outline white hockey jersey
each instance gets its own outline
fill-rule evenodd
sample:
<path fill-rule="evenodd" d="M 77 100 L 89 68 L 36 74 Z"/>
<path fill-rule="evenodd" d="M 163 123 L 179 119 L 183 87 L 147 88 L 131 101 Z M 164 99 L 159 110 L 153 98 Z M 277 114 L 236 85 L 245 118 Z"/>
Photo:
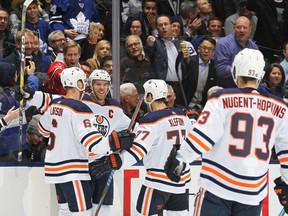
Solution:
<path fill-rule="evenodd" d="M 45 179 L 46 183 L 61 183 L 76 180 L 91 180 L 88 171 L 88 152 L 93 151 L 97 153 L 98 147 L 102 149 L 107 147 L 106 151 L 110 150 L 107 138 L 103 138 L 102 134 L 95 130 L 96 129 L 92 126 L 91 119 L 93 118 L 93 114 L 90 108 L 80 101 L 61 97 L 62 98 L 55 99 L 45 113 L 40 119 L 38 128 L 40 133 L 44 136 L 49 138 L 45 159 Z M 105 145 L 98 145 L 103 143 Z"/>
<path fill-rule="evenodd" d="M 174 144 L 179 144 L 183 143 L 187 132 L 193 129 L 189 119 L 181 109 L 166 109 L 147 113 L 140 121 L 138 126 L 134 130 L 136 136 L 134 140 L 133 145 L 130 150 L 123 151 L 121 155 L 123 162 L 122 168 L 128 167 L 138 162 L 143 159 L 143 162 L 147 172 L 144 184 L 149 187 L 163 191 L 173 193 L 184 193 L 189 186 L 189 182 L 191 181 L 191 176 L 189 166 L 188 164 L 182 174 L 179 183 L 172 182 L 167 176 L 164 171 L 164 166 L 167 159 Z"/>
<path fill-rule="evenodd" d="M 100 105 L 92 101 L 91 97 L 87 95 L 85 95 L 82 100 L 82 102 L 86 104 L 92 111 L 94 113 L 93 124 L 97 131 L 101 133 L 104 137 L 108 137 L 111 133 L 113 130 L 118 131 L 124 130 L 128 128 L 130 122 L 130 118 L 126 116 L 118 101 L 114 99 L 110 98 L 106 98 L 105 100 L 105 104 L 104 105 Z M 95 160 L 98 156 L 94 155 L 91 151 L 91 153 L 89 153 L 89 162 L 91 162 Z M 100 158 L 102 156 L 100 155 L 99 155 Z"/>
<path fill-rule="evenodd" d="M 200 174 L 199 185 L 217 196 L 227 200 L 231 200 L 250 205 L 257 205 L 267 196 L 267 189 L 268 167 L 271 154 L 271 150 L 274 144 L 280 160 L 282 169 L 281 168 L 282 175 L 286 183 L 288 183 L 288 175 L 287 171 L 288 153 L 287 149 L 288 139 L 287 133 L 288 129 L 287 105 L 280 99 L 270 94 L 261 94 L 252 88 L 236 89 L 226 89 L 216 92 L 208 101 L 192 130 L 188 135 L 186 142 L 181 147 L 179 151 L 180 155 L 190 162 L 203 153 L 202 169 Z"/>
<path fill-rule="evenodd" d="M 100 105 L 94 102 L 88 94 L 84 94 L 84 95 L 81 101 L 87 105 L 91 109 L 94 114 L 93 121 L 93 125 L 96 129 L 99 132 L 105 137 L 109 136 L 113 130 L 119 131 L 127 129 L 130 123 L 130 118 L 126 116 L 118 101 L 114 99 L 110 98 L 105 98 L 105 105 Z M 51 102 L 51 101 L 62 96 L 46 93 L 41 92 L 37 90 L 34 95 L 32 100 L 28 101 L 29 106 L 35 106 L 43 111 L 47 110 Z M 94 153 L 90 152 L 89 154 L 90 158 L 89 157 L 89 162 L 94 161 L 98 157 Z"/>

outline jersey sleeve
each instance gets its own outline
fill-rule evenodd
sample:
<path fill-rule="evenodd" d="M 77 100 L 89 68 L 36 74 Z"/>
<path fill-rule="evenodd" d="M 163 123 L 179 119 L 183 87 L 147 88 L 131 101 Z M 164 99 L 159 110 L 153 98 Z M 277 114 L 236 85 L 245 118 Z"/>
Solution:
<path fill-rule="evenodd" d="M 222 136 L 224 132 L 224 121 L 225 117 L 223 116 L 223 112 L 221 112 L 220 107 L 220 102 L 214 99 L 208 100 L 197 121 L 192 131 L 188 132 L 185 142 L 181 146 L 179 152 L 186 162 L 192 162 L 198 158 L 202 154 L 211 150 L 214 145 Z"/>
<path fill-rule="evenodd" d="M 51 101 L 62 96 L 58 95 L 43 92 L 39 91 L 36 91 L 32 99 L 27 101 L 27 105 L 30 106 L 34 106 L 42 111 L 46 112 L 48 109 L 50 105 Z"/>
<path fill-rule="evenodd" d="M 121 156 L 123 164 L 122 165 L 123 168 L 128 167 L 140 161 L 147 155 L 154 143 L 157 143 L 158 139 L 155 140 L 155 136 L 156 138 L 158 132 L 159 134 L 161 129 L 156 130 L 155 125 L 156 124 L 138 124 L 134 129 L 134 131 L 136 135 L 131 148 L 128 150 L 123 151 L 122 155 Z"/>
<path fill-rule="evenodd" d="M 288 138 L 287 134 L 288 128 L 288 123 L 287 114 L 286 114 L 284 119 L 282 120 L 280 128 L 276 128 L 276 132 L 279 133 L 276 135 L 275 144 L 275 148 L 276 154 L 280 163 L 281 167 L 280 172 L 281 170 L 281 175 L 283 180 L 288 184 L 288 147 L 287 149 Z"/>
<path fill-rule="evenodd" d="M 50 21 L 49 23 L 51 27 L 51 31 L 59 30 L 64 32 L 65 28 L 62 21 L 62 14 L 66 11 L 64 10 L 66 5 L 66 4 L 60 0 L 54 0 L 52 5 L 50 9 L 49 18 L 50 16 Z"/>

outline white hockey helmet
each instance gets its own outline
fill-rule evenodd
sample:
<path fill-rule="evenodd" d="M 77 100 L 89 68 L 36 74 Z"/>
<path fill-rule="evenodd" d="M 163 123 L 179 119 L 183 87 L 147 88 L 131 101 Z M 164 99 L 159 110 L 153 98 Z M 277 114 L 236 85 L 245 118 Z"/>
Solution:
<path fill-rule="evenodd" d="M 248 77 L 254 78 L 260 81 L 263 77 L 265 73 L 264 69 L 265 65 L 263 54 L 258 50 L 246 48 L 242 50 L 235 56 L 232 66 L 231 70 L 234 81 L 237 84 L 236 82 L 237 76 Z"/>
<path fill-rule="evenodd" d="M 158 99 L 164 98 L 164 100 L 167 96 L 168 89 L 167 85 L 165 81 L 160 79 L 151 79 L 147 81 L 146 81 L 143 86 L 145 91 L 144 98 L 145 103 L 150 105 L 152 102 Z M 149 93 L 151 94 L 153 98 L 152 101 L 148 102 L 147 100 L 147 96 Z"/>
<path fill-rule="evenodd" d="M 90 74 L 89 79 L 89 84 L 92 88 L 93 80 L 99 80 L 108 81 L 109 83 L 111 82 L 111 78 L 109 74 L 106 70 L 101 69 L 97 69 L 95 70 Z"/>
<path fill-rule="evenodd" d="M 87 81 L 85 72 L 81 69 L 77 67 L 70 67 L 72 68 L 67 68 L 62 71 L 60 75 L 61 82 L 63 87 L 74 87 L 78 89 L 80 91 L 84 91 L 86 87 L 87 84 L 86 79 Z M 83 83 L 84 84 L 82 89 L 79 89 L 77 83 L 80 79 Z"/>

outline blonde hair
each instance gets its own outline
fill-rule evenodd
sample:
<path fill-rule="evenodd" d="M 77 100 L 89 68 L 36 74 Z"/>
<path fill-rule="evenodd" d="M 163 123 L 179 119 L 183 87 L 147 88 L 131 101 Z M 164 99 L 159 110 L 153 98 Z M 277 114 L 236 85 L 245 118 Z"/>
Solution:
<path fill-rule="evenodd" d="M 111 47 L 111 43 L 107 40 L 100 40 L 97 44 L 95 48 L 94 53 L 92 58 L 96 59 L 97 65 L 100 65 L 100 62 L 98 56 L 100 48 L 104 45 L 107 44 L 110 46 L 110 53 L 111 51 L 110 55 L 112 52 Z"/>

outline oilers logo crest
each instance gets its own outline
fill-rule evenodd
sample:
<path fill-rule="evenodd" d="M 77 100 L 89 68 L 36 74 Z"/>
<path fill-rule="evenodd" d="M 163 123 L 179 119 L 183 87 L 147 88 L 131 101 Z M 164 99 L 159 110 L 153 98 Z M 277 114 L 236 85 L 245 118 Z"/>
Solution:
<path fill-rule="evenodd" d="M 106 117 L 101 115 L 95 115 L 95 119 L 93 124 L 94 126 L 98 131 L 99 132 L 104 136 L 106 137 L 109 133 L 110 129 L 110 124 Z"/>

